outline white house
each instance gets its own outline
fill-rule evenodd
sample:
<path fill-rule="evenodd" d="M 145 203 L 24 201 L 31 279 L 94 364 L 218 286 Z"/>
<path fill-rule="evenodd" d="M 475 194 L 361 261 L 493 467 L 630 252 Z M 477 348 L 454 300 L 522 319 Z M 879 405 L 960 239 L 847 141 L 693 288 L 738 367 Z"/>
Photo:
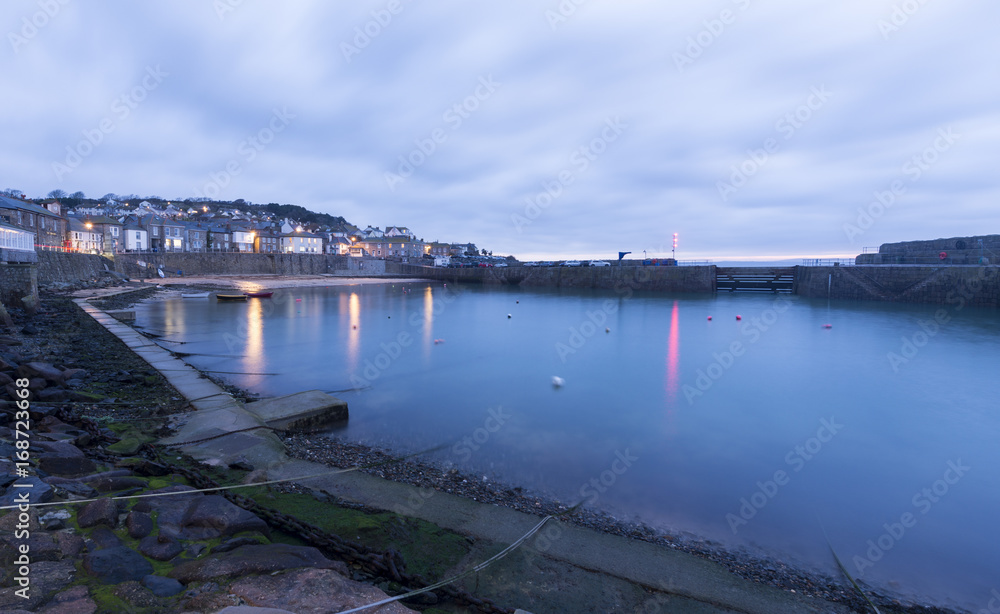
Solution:
<path fill-rule="evenodd" d="M 103 249 L 103 233 L 99 227 L 90 222 L 74 217 L 68 217 L 70 247 L 75 250 L 87 253 L 100 253 Z"/>
<path fill-rule="evenodd" d="M 0 250 L 10 250 L 20 252 L 35 252 L 35 233 L 29 231 L 0 221 Z"/>
<path fill-rule="evenodd" d="M 236 251 L 243 252 L 254 252 L 254 247 L 255 233 L 250 230 L 232 230 L 232 244 Z"/>
<path fill-rule="evenodd" d="M 305 232 L 295 232 L 293 233 L 282 233 L 281 238 L 281 251 L 285 253 L 304 253 L 321 254 L 323 248 L 321 236 Z"/>
<path fill-rule="evenodd" d="M 145 251 L 149 250 L 148 231 L 133 224 L 129 224 L 123 227 L 122 233 L 124 240 L 125 251 Z"/>

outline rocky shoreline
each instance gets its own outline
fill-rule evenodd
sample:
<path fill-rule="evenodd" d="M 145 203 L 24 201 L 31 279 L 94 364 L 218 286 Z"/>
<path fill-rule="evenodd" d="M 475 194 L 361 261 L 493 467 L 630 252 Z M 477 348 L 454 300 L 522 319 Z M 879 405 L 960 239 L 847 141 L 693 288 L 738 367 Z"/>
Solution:
<path fill-rule="evenodd" d="M 76 306 L 46 311 L 28 324 L 34 332 L 28 345 L 37 356 L 58 361 L 61 369 L 84 367 L 108 395 L 81 407 L 92 417 L 112 423 L 147 417 L 152 413 L 164 416 L 183 410 L 183 406 L 163 381 L 160 394 L 149 394 L 150 379 L 158 376 L 121 344 L 104 341 L 92 349 L 79 337 L 87 327 L 82 313 L 75 318 L 76 326 L 59 327 L 59 317 L 70 317 Z M 387 479 L 439 490 L 537 515 L 565 512 L 566 508 L 561 502 L 530 494 L 515 486 L 501 484 L 418 461 L 391 462 L 394 457 L 388 452 L 319 435 L 291 435 L 284 438 L 290 456 L 343 468 L 382 463 L 366 471 Z M 666 535 L 641 525 L 625 522 L 585 509 L 577 509 L 566 521 L 607 533 L 645 541 L 697 555 L 720 563 L 739 576 L 774 587 L 848 605 L 857 612 L 865 612 L 867 607 L 845 582 L 809 574 L 780 562 L 754 557 L 744 552 L 727 551 L 714 544 L 692 538 Z M 146 289 L 94 303 L 105 309 L 124 309 L 138 301 L 151 299 L 161 290 L 147 285 Z M 946 610 L 901 604 L 890 599 L 876 598 L 877 604 L 897 612 L 924 612 L 947 614 Z M 78 336 L 69 339 L 75 350 L 59 352 L 60 338 L 69 329 L 77 330 Z M 226 386 L 240 397 L 250 399 L 257 395 Z M 229 588 L 209 586 L 211 593 L 218 597 Z M 282 491 L 293 494 L 307 492 L 300 487 L 290 487 Z M 123 509 L 117 526 L 124 529 L 127 518 Z M 14 314 L 20 325 L 27 322 L 25 314 Z M 137 587 L 131 585 L 129 590 L 142 594 Z M 43 307 L 52 303 L 52 299 L 43 300 Z M 9 607 L 0 600 L 0 608 Z"/>

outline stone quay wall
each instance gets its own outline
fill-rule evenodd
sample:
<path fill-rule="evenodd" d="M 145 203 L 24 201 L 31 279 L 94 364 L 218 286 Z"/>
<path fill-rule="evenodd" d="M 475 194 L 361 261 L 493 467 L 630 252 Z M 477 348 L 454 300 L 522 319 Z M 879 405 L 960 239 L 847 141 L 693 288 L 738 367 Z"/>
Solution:
<path fill-rule="evenodd" d="M 1000 307 L 1000 266 L 929 266 L 911 265 L 883 266 L 864 266 L 796 267 L 793 293 L 804 297 L 897 302 L 944 304 L 966 304 L 987 307 Z"/>
<path fill-rule="evenodd" d="M 573 267 L 496 267 L 452 268 L 399 264 L 392 267 L 402 274 L 457 283 L 477 283 L 531 287 L 556 287 L 618 289 L 627 286 L 633 289 L 672 292 L 711 293 L 715 291 L 716 275 L 715 266 L 645 266 Z"/>

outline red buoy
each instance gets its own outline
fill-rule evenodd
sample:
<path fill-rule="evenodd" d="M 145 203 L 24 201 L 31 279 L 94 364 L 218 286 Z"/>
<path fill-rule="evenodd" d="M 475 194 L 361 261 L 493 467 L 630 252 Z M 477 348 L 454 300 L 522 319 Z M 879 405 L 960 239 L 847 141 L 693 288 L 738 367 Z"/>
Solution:
<path fill-rule="evenodd" d="M 712 321 L 712 316 L 708 316 L 707 319 L 708 321 Z"/>
<path fill-rule="evenodd" d="M 826 323 L 828 324 L 823 324 L 823 328 L 826 329 L 830 329 L 832 328 L 832 324 Z"/>
<path fill-rule="evenodd" d="M 737 315 L 736 318 L 737 321 L 740 321 L 742 319 L 741 315 Z"/>

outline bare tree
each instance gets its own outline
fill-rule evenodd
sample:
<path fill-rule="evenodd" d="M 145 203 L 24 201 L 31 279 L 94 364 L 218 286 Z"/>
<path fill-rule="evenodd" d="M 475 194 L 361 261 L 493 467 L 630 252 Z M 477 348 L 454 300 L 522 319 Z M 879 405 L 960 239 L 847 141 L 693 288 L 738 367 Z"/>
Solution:
<path fill-rule="evenodd" d="M 55 189 L 48 193 L 48 198 L 61 199 L 67 197 L 67 193 L 60 189 Z"/>
<path fill-rule="evenodd" d="M 24 194 L 22 190 L 8 188 L 0 192 L 2 195 L 14 198 L 18 198 L 23 197 Z"/>

